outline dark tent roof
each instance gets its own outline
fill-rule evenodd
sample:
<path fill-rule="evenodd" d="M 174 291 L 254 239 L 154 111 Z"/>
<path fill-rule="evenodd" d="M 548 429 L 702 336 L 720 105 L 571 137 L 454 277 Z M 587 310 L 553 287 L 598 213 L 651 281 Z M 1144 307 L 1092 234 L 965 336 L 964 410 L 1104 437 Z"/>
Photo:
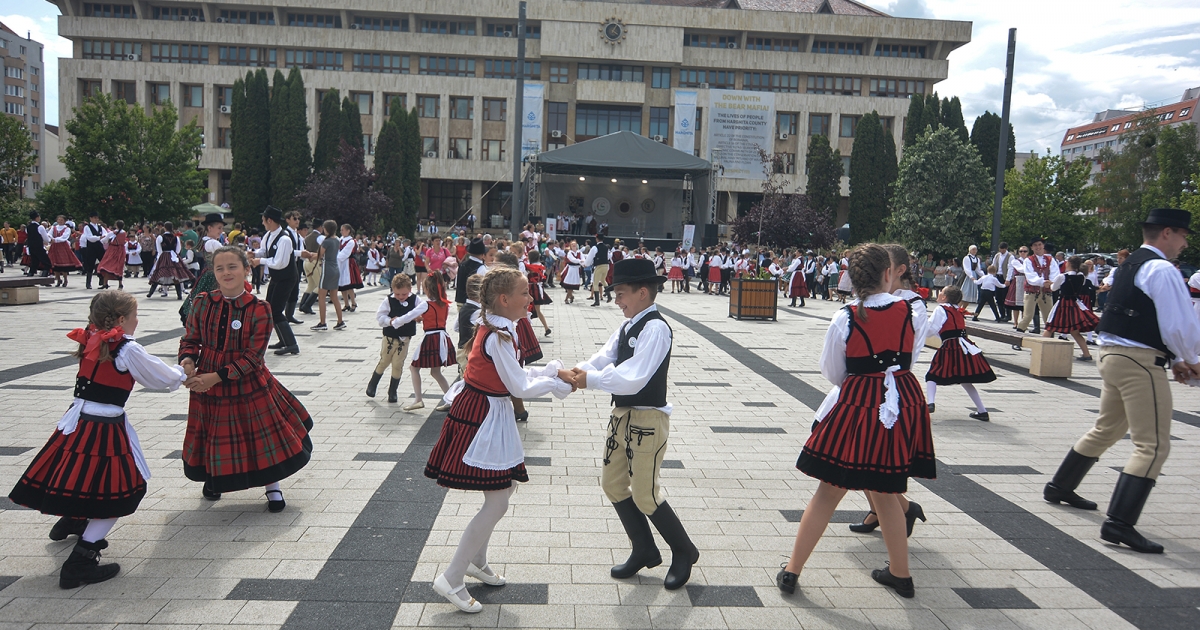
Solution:
<path fill-rule="evenodd" d="M 632 177 L 650 179 L 681 179 L 688 174 L 694 178 L 711 173 L 711 163 L 630 131 L 621 131 L 551 151 L 540 153 L 537 158 L 537 168 L 541 173 L 603 177 Z"/>

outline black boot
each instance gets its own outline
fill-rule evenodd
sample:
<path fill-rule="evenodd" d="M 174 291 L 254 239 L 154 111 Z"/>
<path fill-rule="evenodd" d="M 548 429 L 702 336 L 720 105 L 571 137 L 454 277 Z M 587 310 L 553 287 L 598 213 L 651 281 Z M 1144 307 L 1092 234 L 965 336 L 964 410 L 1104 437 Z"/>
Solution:
<path fill-rule="evenodd" d="M 1086 457 L 1071 449 L 1061 464 L 1051 482 L 1046 484 L 1043 495 L 1045 500 L 1052 503 L 1066 503 L 1073 507 L 1086 510 L 1094 510 L 1098 508 L 1095 502 L 1085 499 L 1076 494 L 1075 490 L 1098 458 Z"/>
<path fill-rule="evenodd" d="M 388 403 L 398 403 L 398 395 L 397 391 L 400 383 L 400 379 L 392 378 L 390 380 L 388 392 Z"/>
<path fill-rule="evenodd" d="M 157 288 L 157 284 L 153 283 L 150 283 L 150 287 L 146 297 L 148 298 L 152 298 L 155 290 Z"/>
<path fill-rule="evenodd" d="M 1162 545 L 1147 539 L 1134 529 L 1150 492 L 1156 484 L 1155 480 L 1121 473 L 1108 507 L 1107 518 L 1101 528 L 1101 539 L 1112 544 L 1125 544 L 1137 552 L 1160 554 L 1165 550 Z"/>
<path fill-rule="evenodd" d="M 600 306 L 601 296 L 600 292 L 594 292 L 593 294 L 594 300 L 592 305 L 590 306 Z"/>
<path fill-rule="evenodd" d="M 646 517 L 635 504 L 631 497 L 613 505 L 632 544 L 632 551 L 629 557 L 624 563 L 611 568 L 610 575 L 617 579 L 626 579 L 635 575 L 643 568 L 652 568 L 661 564 L 662 560 Z"/>
<path fill-rule="evenodd" d="M 175 291 L 177 295 L 177 300 L 181 300 L 183 299 L 182 290 L 182 286 L 178 283 L 174 285 L 175 287 Z"/>
<path fill-rule="evenodd" d="M 87 527 L 88 519 L 68 517 L 64 516 L 59 519 L 49 532 L 49 538 L 54 541 L 60 541 L 64 540 L 70 535 L 82 536 Z"/>
<path fill-rule="evenodd" d="M 669 505 L 664 500 L 649 518 L 664 539 L 671 548 L 672 552 L 672 562 L 664 581 L 664 587 L 668 590 L 675 590 L 686 584 L 690 577 L 692 566 L 698 561 L 699 552 L 690 539 L 678 518 Z"/>
<path fill-rule="evenodd" d="M 73 589 L 83 585 L 102 582 L 116 576 L 120 569 L 118 564 L 114 563 L 100 566 L 99 561 L 102 550 L 108 547 L 107 541 L 102 539 L 93 543 L 86 542 L 81 539 L 77 543 L 71 554 L 62 567 L 60 574 L 60 589 Z"/>
<path fill-rule="evenodd" d="M 366 391 L 366 395 L 369 397 L 374 398 L 376 394 L 378 385 L 383 375 L 382 374 L 373 372 L 370 378 Z"/>

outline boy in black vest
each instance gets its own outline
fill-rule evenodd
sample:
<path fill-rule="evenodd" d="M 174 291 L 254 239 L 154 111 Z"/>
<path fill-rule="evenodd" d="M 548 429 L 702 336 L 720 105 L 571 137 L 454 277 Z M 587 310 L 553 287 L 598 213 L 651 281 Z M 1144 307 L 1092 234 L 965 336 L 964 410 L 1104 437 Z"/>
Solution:
<path fill-rule="evenodd" d="M 657 274 L 652 260 L 629 258 L 616 263 L 612 285 L 617 305 L 628 318 L 599 352 L 573 369 L 573 384 L 579 388 L 590 387 L 611 393 L 613 405 L 605 448 L 601 481 L 603 490 L 613 504 L 632 543 L 633 551 L 626 563 L 611 568 L 610 575 L 619 579 L 633 577 L 640 569 L 658 566 L 662 561 L 647 520 L 653 523 L 672 550 L 672 562 L 664 582 L 665 589 L 673 590 L 685 585 L 700 554 L 670 506 L 660 499 L 659 473 L 667 445 L 671 407 L 667 400 L 667 381 L 672 343 L 672 331 L 653 303 L 666 278 Z"/>
<path fill-rule="evenodd" d="M 406 371 L 405 362 L 408 356 L 409 342 L 416 333 L 416 321 L 428 308 L 427 303 L 418 296 L 412 294 L 412 280 L 405 274 L 400 273 L 394 276 L 391 283 L 392 294 L 384 298 L 376 312 L 376 318 L 383 331 L 380 358 L 367 386 L 366 395 L 373 398 L 385 369 L 391 364 L 391 376 L 388 393 L 388 403 L 398 403 L 398 388 L 401 378 Z"/>
<path fill-rule="evenodd" d="M 82 231 L 81 256 L 86 278 L 86 289 L 92 289 L 92 278 L 96 273 L 96 269 L 105 252 L 102 242 L 104 234 L 104 228 L 100 226 L 98 212 L 92 211 L 89 215 L 89 223 L 83 226 Z"/>

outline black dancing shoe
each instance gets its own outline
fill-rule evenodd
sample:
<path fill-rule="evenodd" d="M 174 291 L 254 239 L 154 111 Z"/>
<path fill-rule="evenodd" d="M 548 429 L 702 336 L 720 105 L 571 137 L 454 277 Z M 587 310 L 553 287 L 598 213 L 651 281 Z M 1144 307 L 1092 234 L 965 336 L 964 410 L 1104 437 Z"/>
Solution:
<path fill-rule="evenodd" d="M 933 414 L 935 411 L 935 405 L 934 403 L 931 403 L 927 404 L 927 410 L 929 414 Z"/>
<path fill-rule="evenodd" d="M 274 353 L 276 355 L 299 355 L 300 353 L 298 346 L 287 346 L 276 350 Z"/>
<path fill-rule="evenodd" d="M 915 522 L 918 519 L 924 522 L 927 520 L 922 507 L 915 502 L 909 501 L 910 506 L 905 513 L 906 523 L 906 536 L 911 538 Z"/>
<path fill-rule="evenodd" d="M 211 489 L 210 483 L 206 481 L 202 487 L 202 496 L 206 499 L 211 501 L 215 501 L 221 498 L 222 494 Z"/>
<path fill-rule="evenodd" d="M 273 350 L 278 349 L 280 349 L 286 347 L 286 344 L 281 341 L 276 343 L 268 345 L 268 348 Z"/>
<path fill-rule="evenodd" d="M 529 417 L 529 411 L 522 411 L 516 415 L 516 422 L 527 422 Z"/>
<path fill-rule="evenodd" d="M 281 491 L 267 491 L 265 494 L 268 500 L 267 504 L 269 512 L 274 513 L 282 512 L 285 508 L 286 504 Z M 276 493 L 280 495 L 280 500 L 273 500 L 269 497 L 271 493 Z"/>
<path fill-rule="evenodd" d="M 990 416 L 988 412 L 982 412 L 980 413 L 973 413 L 969 414 L 969 417 L 983 422 L 990 422 Z"/>
<path fill-rule="evenodd" d="M 779 572 L 776 577 L 776 583 L 781 592 L 788 594 L 794 594 L 798 579 L 798 574 L 787 571 L 785 566 Z"/>
<path fill-rule="evenodd" d="M 894 590 L 899 596 L 907 598 L 912 598 L 916 595 L 912 577 L 902 578 L 896 577 L 890 573 L 890 567 L 886 567 L 872 571 L 871 576 L 877 582 Z"/>
<path fill-rule="evenodd" d="M 866 523 L 866 518 L 865 516 L 862 522 L 855 524 L 850 524 L 849 527 L 850 531 L 857 533 L 868 533 L 872 532 L 879 527 L 878 517 L 874 523 Z M 870 511 L 868 516 L 877 514 L 873 511 Z"/>

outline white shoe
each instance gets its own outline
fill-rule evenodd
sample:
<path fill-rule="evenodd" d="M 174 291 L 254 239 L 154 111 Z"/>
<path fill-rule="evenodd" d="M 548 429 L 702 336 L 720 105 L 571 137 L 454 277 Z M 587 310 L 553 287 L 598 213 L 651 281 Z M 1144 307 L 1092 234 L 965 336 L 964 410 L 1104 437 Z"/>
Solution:
<path fill-rule="evenodd" d="M 503 586 L 506 582 L 506 578 L 496 573 L 486 564 L 482 569 L 477 567 L 471 562 L 466 571 L 466 575 L 470 576 L 486 584 L 493 586 Z"/>
<path fill-rule="evenodd" d="M 425 407 L 424 403 L 420 401 L 403 406 L 402 411 L 409 412 L 421 409 Z"/>
<path fill-rule="evenodd" d="M 465 584 L 461 585 L 456 588 L 451 587 L 443 574 L 438 576 L 433 583 L 434 590 L 464 612 L 474 614 L 482 611 L 483 606 L 472 597 L 466 603 L 456 595 L 461 591 L 465 591 Z"/>

